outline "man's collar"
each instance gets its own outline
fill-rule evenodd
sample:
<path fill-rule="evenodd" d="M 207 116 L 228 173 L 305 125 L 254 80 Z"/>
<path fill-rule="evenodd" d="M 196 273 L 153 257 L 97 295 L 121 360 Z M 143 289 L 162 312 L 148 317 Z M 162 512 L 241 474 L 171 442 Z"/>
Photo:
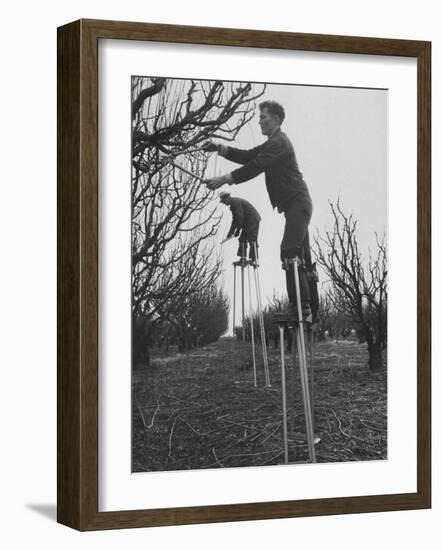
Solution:
<path fill-rule="evenodd" d="M 279 132 L 281 131 L 281 127 L 280 126 L 276 128 L 275 129 L 272 133 L 272 134 L 268 136 L 268 140 L 269 139 L 274 136 Z"/>

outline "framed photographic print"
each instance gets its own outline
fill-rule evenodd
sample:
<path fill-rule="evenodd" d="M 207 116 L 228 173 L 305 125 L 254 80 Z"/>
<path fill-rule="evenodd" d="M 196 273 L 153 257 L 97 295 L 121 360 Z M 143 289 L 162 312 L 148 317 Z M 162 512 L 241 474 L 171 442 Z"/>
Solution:
<path fill-rule="evenodd" d="M 58 29 L 58 521 L 79 530 L 89 530 L 428 508 L 431 504 L 430 445 L 430 271 L 431 47 L 429 42 L 90 20 L 79 20 Z"/>

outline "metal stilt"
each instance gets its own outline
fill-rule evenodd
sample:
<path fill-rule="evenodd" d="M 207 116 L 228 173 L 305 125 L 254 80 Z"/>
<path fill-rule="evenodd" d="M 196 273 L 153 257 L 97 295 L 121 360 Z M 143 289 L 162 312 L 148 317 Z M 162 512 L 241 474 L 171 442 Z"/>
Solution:
<path fill-rule="evenodd" d="M 247 269 L 248 279 L 249 301 L 250 322 L 251 326 L 252 355 L 253 362 L 254 380 L 254 386 L 257 387 L 257 376 L 256 367 L 255 348 L 254 327 L 253 320 L 252 297 L 251 287 L 250 272 L 250 264 Z"/>
<path fill-rule="evenodd" d="M 307 367 L 306 353 L 304 329 L 304 323 L 302 313 L 300 287 L 298 267 L 299 265 L 299 259 L 295 257 L 292 261 L 294 268 L 294 278 L 298 319 L 298 327 L 295 326 L 300 373 L 301 385 L 303 396 L 306 428 L 310 462 L 316 462 L 315 454 L 314 441 L 313 425 L 308 376 Z"/>
<path fill-rule="evenodd" d="M 233 319 L 232 336 L 234 340 L 235 338 L 235 334 L 236 314 L 236 265 L 235 263 L 233 264 L 234 268 L 234 282 L 233 301 Z"/>
<path fill-rule="evenodd" d="M 294 264 L 294 278 L 296 297 L 297 319 L 293 319 L 292 314 L 282 313 L 274 313 L 274 321 L 278 323 L 280 334 L 281 374 L 282 408 L 283 410 L 283 427 L 284 449 L 285 462 L 287 463 L 288 459 L 287 412 L 286 382 L 285 375 L 284 330 L 284 323 L 293 326 L 293 347 L 296 341 L 296 348 L 293 349 L 293 354 L 294 364 L 299 363 L 300 378 L 304 411 L 309 458 L 309 462 L 316 462 L 315 449 L 314 444 L 320 440 L 314 437 L 313 403 L 314 395 L 313 354 L 313 332 L 309 330 L 309 363 L 310 379 L 307 367 L 304 327 L 302 312 L 298 264 L 299 259 L 295 258 L 286 262 Z"/>
<path fill-rule="evenodd" d="M 262 345 L 262 352 L 264 368 L 265 384 L 267 387 L 271 387 L 270 381 L 265 332 L 264 320 L 262 310 L 258 269 L 258 265 L 256 261 L 246 260 L 244 254 L 239 261 L 233 262 L 234 270 L 234 289 L 233 312 L 233 333 L 235 336 L 236 308 L 236 268 L 241 266 L 241 293 L 242 315 L 242 337 L 245 342 L 245 296 L 244 269 L 248 268 L 247 274 L 248 278 L 251 329 L 252 353 L 254 372 L 254 384 L 257 388 L 257 378 L 256 363 L 254 327 L 252 305 L 252 286 L 250 278 L 250 272 L 249 268 L 253 267 L 254 278 L 256 294 L 256 300 L 260 333 L 260 337 Z M 256 257 L 256 246 L 254 242 L 250 244 L 255 247 L 255 259 Z M 244 247 L 240 249 L 245 254 Z M 243 243 L 240 244 L 243 247 Z"/>
<path fill-rule="evenodd" d="M 278 322 L 280 337 L 280 346 L 281 368 L 281 386 L 282 398 L 283 420 L 283 431 L 284 453 L 284 460 L 285 464 L 288 464 L 288 445 L 287 422 L 287 414 L 286 391 L 285 368 L 284 339 L 284 322 Z"/>
<path fill-rule="evenodd" d="M 315 387 L 314 372 L 313 349 L 313 331 L 311 327 L 307 330 L 309 353 L 309 383 L 310 397 L 312 416 L 312 425 L 313 433 L 315 433 Z M 316 444 L 316 437 L 314 441 Z"/>
<path fill-rule="evenodd" d="M 254 248 L 255 256 L 255 260 L 252 264 L 254 269 L 254 274 L 255 284 L 257 299 L 258 313 L 258 317 L 260 328 L 260 332 L 262 347 L 263 362 L 264 364 L 265 382 L 267 387 L 271 387 L 268 362 L 267 349 L 266 342 L 265 329 L 262 306 L 261 297 L 261 291 L 260 286 L 259 273 L 258 268 L 259 268 L 256 243 L 250 243 Z"/>
<path fill-rule="evenodd" d="M 242 253 L 241 260 L 241 294 L 242 328 L 242 340 L 244 341 L 246 340 L 245 333 L 245 301 L 244 272 L 246 261 L 244 255 L 244 243 L 241 243 L 241 255 Z"/>

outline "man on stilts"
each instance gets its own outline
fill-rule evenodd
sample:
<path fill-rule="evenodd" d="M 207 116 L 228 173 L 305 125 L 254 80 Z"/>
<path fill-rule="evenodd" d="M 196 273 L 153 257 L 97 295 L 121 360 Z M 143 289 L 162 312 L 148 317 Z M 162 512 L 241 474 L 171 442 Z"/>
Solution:
<path fill-rule="evenodd" d="M 234 269 L 233 327 L 235 332 L 236 276 L 236 267 L 241 268 L 241 294 L 242 316 L 242 339 L 245 340 L 245 299 L 244 280 L 245 270 L 247 270 L 248 277 L 250 312 L 252 350 L 254 373 L 254 384 L 257 388 L 255 352 L 254 325 L 253 321 L 250 273 L 249 267 L 253 267 L 258 313 L 258 319 L 260 335 L 263 352 L 264 373 L 267 388 L 271 386 L 269 371 L 264 321 L 262 310 L 258 269 L 258 237 L 261 218 L 259 213 L 249 201 L 238 197 L 232 197 L 228 192 L 221 192 L 220 197 L 221 202 L 230 207 L 232 215 L 232 222 L 225 241 L 232 237 L 239 237 L 239 244 L 237 255 L 240 259 L 233 263 Z"/>
<path fill-rule="evenodd" d="M 239 244 L 237 256 L 246 259 L 248 250 L 249 260 L 253 262 L 256 261 L 256 254 L 258 246 L 258 240 L 259 226 L 261 219 L 259 213 L 251 203 L 244 199 L 237 197 L 232 197 L 227 191 L 220 193 L 220 201 L 231 209 L 232 217 L 232 222 L 225 240 L 235 237 L 239 237 Z"/>
<path fill-rule="evenodd" d="M 312 214 L 312 203 L 307 186 L 299 169 L 293 146 L 286 134 L 280 129 L 285 117 L 284 109 L 278 102 L 266 101 L 259 105 L 260 112 L 259 123 L 263 135 L 267 136 L 267 141 L 247 151 L 218 143 L 208 141 L 205 146 L 206 151 L 216 151 L 225 158 L 243 166 L 223 176 L 205 180 L 209 188 L 215 190 L 226 184 L 238 184 L 250 180 L 264 171 L 267 190 L 272 206 L 285 216 L 285 227 L 280 249 L 280 256 L 286 275 L 286 284 L 290 306 L 288 314 L 295 320 L 297 319 L 296 296 L 293 259 L 297 258 L 299 267 L 300 290 L 303 317 L 307 323 L 312 321 L 311 315 L 309 286 L 304 261 L 306 254 L 305 249 L 308 244 L 308 227 Z"/>
<path fill-rule="evenodd" d="M 284 349 L 283 343 L 284 324 L 287 323 L 293 327 L 297 345 L 306 426 L 309 460 L 315 463 L 315 459 L 312 395 L 308 377 L 304 328 L 310 326 L 313 321 L 310 300 L 309 282 L 306 270 L 305 259 L 311 264 L 308 229 L 312 214 L 312 202 L 307 186 L 299 169 L 293 145 L 285 133 L 280 130 L 285 117 L 284 109 L 279 103 L 272 101 L 265 101 L 260 104 L 259 124 L 263 135 L 267 136 L 267 141 L 249 150 L 244 150 L 209 141 L 205 146 L 206 151 L 214 151 L 229 160 L 243 166 L 223 176 L 206 180 L 206 184 L 211 190 L 215 190 L 226 184 L 238 184 L 252 179 L 261 173 L 265 172 L 265 182 L 271 203 L 285 218 L 285 226 L 280 248 L 280 255 L 282 266 L 285 271 L 287 292 L 289 300 L 289 311 L 277 319 L 280 331 L 281 351 L 281 378 L 283 402 L 284 460 L 288 463 L 287 410 L 286 397 Z"/>

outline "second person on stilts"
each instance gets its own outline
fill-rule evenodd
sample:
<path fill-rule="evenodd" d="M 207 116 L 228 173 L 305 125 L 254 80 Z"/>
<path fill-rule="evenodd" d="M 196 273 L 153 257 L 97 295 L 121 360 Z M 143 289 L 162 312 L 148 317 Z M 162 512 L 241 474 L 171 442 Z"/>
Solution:
<path fill-rule="evenodd" d="M 222 203 L 230 207 L 232 215 L 232 222 L 226 238 L 226 240 L 232 237 L 239 237 L 239 245 L 237 255 L 245 260 L 247 257 L 247 250 L 248 248 L 249 258 L 253 263 L 257 260 L 256 255 L 257 254 L 259 226 L 261 218 L 258 211 L 251 203 L 244 199 L 237 197 L 233 197 L 227 192 L 220 193 L 220 199 Z"/>

